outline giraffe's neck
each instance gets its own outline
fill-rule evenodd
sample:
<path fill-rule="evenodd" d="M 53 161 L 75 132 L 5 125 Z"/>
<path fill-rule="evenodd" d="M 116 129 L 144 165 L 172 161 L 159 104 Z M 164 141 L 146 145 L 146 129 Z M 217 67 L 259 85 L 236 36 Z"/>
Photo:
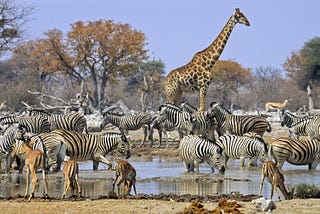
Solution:
<path fill-rule="evenodd" d="M 233 16 L 232 15 L 217 37 L 207 48 L 199 52 L 195 55 L 191 61 L 191 63 L 195 63 L 196 64 L 201 65 L 207 69 L 211 69 L 211 68 L 216 62 L 219 58 L 224 49 L 225 46 L 236 23 L 236 22 Z"/>

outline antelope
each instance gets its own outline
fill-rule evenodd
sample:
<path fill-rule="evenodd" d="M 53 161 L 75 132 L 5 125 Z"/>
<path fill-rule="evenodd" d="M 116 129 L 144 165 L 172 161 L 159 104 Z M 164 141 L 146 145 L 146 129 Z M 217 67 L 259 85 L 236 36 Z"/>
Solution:
<path fill-rule="evenodd" d="M 26 187 L 25 196 L 23 197 L 27 198 L 28 195 L 30 174 L 31 172 L 32 178 L 32 188 L 30 196 L 28 200 L 30 200 L 35 197 L 34 196 L 35 186 L 37 182 L 37 178 L 36 171 L 40 167 L 42 171 L 44 190 L 44 197 L 48 199 L 47 188 L 46 176 L 45 161 L 45 155 L 41 150 L 37 149 L 32 149 L 32 148 L 28 143 L 24 143 L 22 147 L 21 152 L 25 152 L 26 154 L 25 164 L 26 168 Z"/>
<path fill-rule="evenodd" d="M 277 109 L 279 111 L 283 109 L 287 106 L 288 102 L 292 100 L 290 98 L 286 98 L 288 99 L 285 99 L 283 103 L 273 102 L 267 102 L 265 105 L 266 112 L 270 111 L 268 110 Z"/>
<path fill-rule="evenodd" d="M 76 186 L 78 192 L 77 196 L 80 197 L 81 195 L 81 191 L 78 179 L 79 178 L 78 174 L 79 172 L 79 168 L 78 163 L 74 160 L 68 160 L 65 164 L 63 169 L 63 173 L 66 181 L 65 182 L 65 186 L 64 191 L 62 195 L 62 199 L 66 197 L 65 196 L 69 188 L 71 187 L 72 193 L 73 195 L 75 187 Z"/>
<path fill-rule="evenodd" d="M 131 191 L 132 186 L 133 186 L 135 194 L 137 194 L 136 192 L 136 188 L 135 184 L 136 180 L 136 171 L 135 169 L 128 161 L 124 160 L 120 160 L 117 164 L 115 170 L 115 176 L 113 180 L 113 185 L 112 189 L 113 193 L 114 191 L 115 184 L 118 179 L 119 176 L 121 176 L 121 178 L 117 185 L 118 187 L 118 196 L 120 196 L 120 186 L 124 181 L 125 194 L 129 195 Z"/>
<path fill-rule="evenodd" d="M 273 161 L 265 161 L 262 166 L 262 174 L 260 186 L 260 190 L 259 195 L 261 195 L 261 192 L 262 190 L 265 177 L 267 177 L 268 182 L 271 183 L 271 190 L 270 199 L 272 199 L 274 190 L 278 187 L 284 196 L 286 200 L 289 200 L 293 198 L 294 188 L 289 192 L 287 191 L 285 186 L 284 184 L 284 180 L 285 180 L 283 175 L 279 169 Z"/>

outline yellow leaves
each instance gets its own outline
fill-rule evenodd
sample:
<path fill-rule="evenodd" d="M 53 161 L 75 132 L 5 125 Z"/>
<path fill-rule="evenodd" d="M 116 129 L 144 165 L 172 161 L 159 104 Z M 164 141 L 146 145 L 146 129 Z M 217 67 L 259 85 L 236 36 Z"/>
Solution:
<path fill-rule="evenodd" d="M 241 65 L 234 61 L 228 60 L 221 60 L 216 63 L 212 69 L 213 82 L 214 81 L 223 82 L 228 81 L 232 81 L 237 82 L 243 84 L 251 78 L 251 74 L 250 70 L 242 67 Z"/>

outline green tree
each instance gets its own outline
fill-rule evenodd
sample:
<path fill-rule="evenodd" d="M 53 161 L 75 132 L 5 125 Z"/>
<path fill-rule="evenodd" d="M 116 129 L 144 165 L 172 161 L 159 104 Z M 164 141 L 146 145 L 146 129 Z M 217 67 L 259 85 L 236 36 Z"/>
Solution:
<path fill-rule="evenodd" d="M 309 109 L 314 109 L 314 103 L 313 101 L 316 96 L 315 92 L 317 91 L 315 87 L 319 87 L 320 83 L 320 37 L 315 37 L 305 43 L 302 49 L 297 52 L 293 52 L 289 58 L 287 58 L 283 65 L 284 68 L 287 72 L 289 77 L 296 81 L 296 82 L 303 90 L 307 89 L 309 101 Z"/>

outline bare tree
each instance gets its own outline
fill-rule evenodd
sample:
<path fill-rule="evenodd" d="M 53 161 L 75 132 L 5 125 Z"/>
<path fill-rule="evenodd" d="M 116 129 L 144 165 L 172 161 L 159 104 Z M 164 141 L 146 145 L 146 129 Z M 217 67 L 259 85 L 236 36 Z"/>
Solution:
<path fill-rule="evenodd" d="M 31 7 L 25 7 L 15 4 L 14 0 L 1 0 L 0 3 L 0 56 L 10 49 L 14 43 L 19 42 L 22 37 L 24 24 L 27 22 L 27 18 L 33 13 L 34 9 Z"/>

